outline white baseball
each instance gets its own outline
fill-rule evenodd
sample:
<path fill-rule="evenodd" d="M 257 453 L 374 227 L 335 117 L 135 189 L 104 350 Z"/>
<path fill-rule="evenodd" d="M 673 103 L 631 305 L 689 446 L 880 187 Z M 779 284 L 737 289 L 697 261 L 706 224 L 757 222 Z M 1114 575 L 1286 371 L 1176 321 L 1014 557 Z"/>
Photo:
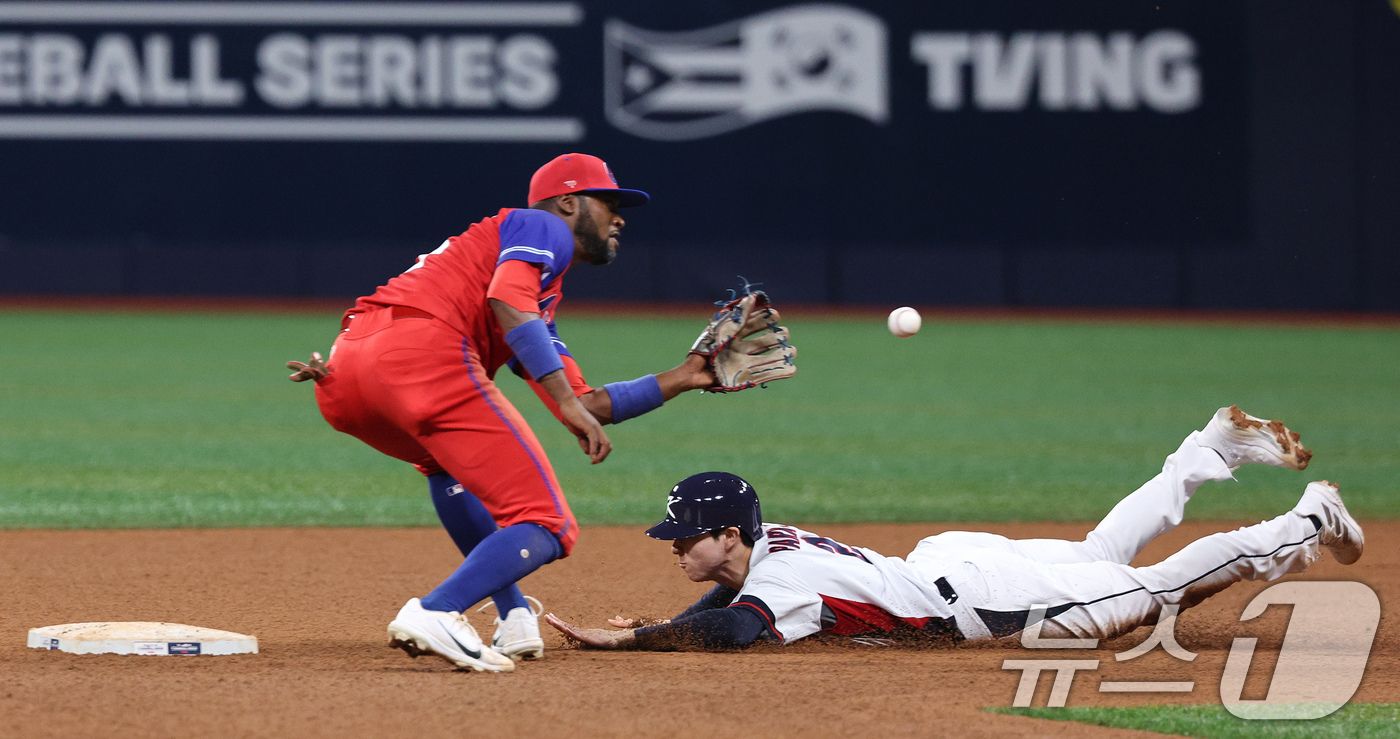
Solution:
<path fill-rule="evenodd" d="M 902 338 L 913 336 L 921 329 L 921 317 L 917 310 L 908 306 L 895 309 L 889 316 L 887 323 L 889 331 L 895 336 Z"/>

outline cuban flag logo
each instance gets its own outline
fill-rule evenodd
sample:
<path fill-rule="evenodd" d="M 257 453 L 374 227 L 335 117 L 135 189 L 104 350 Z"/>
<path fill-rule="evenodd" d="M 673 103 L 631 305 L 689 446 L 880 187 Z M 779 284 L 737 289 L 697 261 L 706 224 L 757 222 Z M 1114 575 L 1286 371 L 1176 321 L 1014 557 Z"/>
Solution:
<path fill-rule="evenodd" d="M 843 111 L 883 125 L 889 118 L 887 67 L 887 30 L 882 20 L 864 10 L 838 5 L 803 5 L 776 10 L 708 29 L 682 32 L 657 32 L 640 29 L 613 18 L 605 24 L 605 105 L 609 121 L 618 128 L 644 138 L 675 141 L 711 137 L 777 117 L 812 111 Z"/>

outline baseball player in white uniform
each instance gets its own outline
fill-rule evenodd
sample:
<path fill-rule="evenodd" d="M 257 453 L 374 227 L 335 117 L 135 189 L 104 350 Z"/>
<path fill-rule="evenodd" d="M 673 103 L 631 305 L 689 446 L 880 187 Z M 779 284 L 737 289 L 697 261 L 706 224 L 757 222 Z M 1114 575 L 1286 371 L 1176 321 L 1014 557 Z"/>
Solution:
<path fill-rule="evenodd" d="M 611 618 L 612 629 L 583 629 L 548 614 L 547 621 L 568 636 L 596 648 L 673 649 L 684 645 L 714 648 L 744 646 L 763 639 L 787 644 L 820 631 L 840 635 L 920 634 L 954 642 L 1017 638 L 1033 613 L 1043 613 L 1042 638 L 1109 638 L 1154 622 L 1164 605 L 1188 608 L 1240 580 L 1271 580 L 1306 569 L 1327 547 L 1341 564 L 1353 564 L 1363 553 L 1363 532 L 1342 503 L 1336 484 L 1312 481 L 1293 510 L 1268 521 L 1199 539 L 1158 564 L 1134 568 L 1128 563 L 1154 538 L 1174 528 L 1183 518 L 1185 505 L 1204 481 L 1232 479 L 1232 472 L 1248 462 L 1304 470 L 1312 455 L 1282 423 L 1255 418 L 1233 406 L 1220 409 L 1202 431 L 1191 433 L 1166 460 L 1161 473 L 1118 503 L 1083 542 L 1048 539 L 1014 540 L 988 533 L 954 531 L 924 538 L 904 560 L 849 546 L 791 526 L 761 523 L 759 502 L 751 484 L 727 472 L 700 473 L 680 482 L 669 495 L 666 518 L 646 533 L 671 542 L 679 564 L 691 580 L 719 583 L 708 594 L 674 619 L 648 624 L 636 619 Z"/>

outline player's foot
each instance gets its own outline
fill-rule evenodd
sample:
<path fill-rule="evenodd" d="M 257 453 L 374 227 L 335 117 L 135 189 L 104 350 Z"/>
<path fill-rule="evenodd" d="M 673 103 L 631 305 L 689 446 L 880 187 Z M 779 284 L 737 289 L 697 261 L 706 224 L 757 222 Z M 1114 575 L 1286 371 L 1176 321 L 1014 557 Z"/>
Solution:
<path fill-rule="evenodd" d="M 1290 430 L 1280 421 L 1262 419 L 1249 415 L 1234 405 L 1219 409 L 1197 438 L 1197 443 L 1218 452 L 1232 471 L 1244 463 L 1255 463 L 1301 470 L 1308 466 L 1312 453 L 1301 445 L 1299 434 Z"/>
<path fill-rule="evenodd" d="M 431 611 L 423 608 L 418 597 L 408 601 L 388 627 L 389 645 L 403 650 L 413 657 L 428 654 L 439 656 L 460 668 L 478 671 L 509 672 L 514 670 L 513 661 L 484 645 L 478 635 L 462 613 Z"/>
<path fill-rule="evenodd" d="M 498 653 L 515 660 L 529 660 L 544 658 L 544 644 L 539 632 L 538 617 L 543 611 L 542 604 L 536 599 L 530 596 L 525 596 L 533 607 L 519 607 L 509 610 L 503 619 L 499 617 L 495 619 L 496 629 L 493 635 L 491 647 Z"/>
<path fill-rule="evenodd" d="M 1339 486 L 1324 480 L 1310 483 L 1293 512 L 1305 517 L 1314 517 L 1319 524 L 1320 542 L 1331 551 L 1340 564 L 1352 564 L 1361 557 L 1364 547 L 1364 535 L 1360 526 L 1347 510 L 1339 493 Z"/>

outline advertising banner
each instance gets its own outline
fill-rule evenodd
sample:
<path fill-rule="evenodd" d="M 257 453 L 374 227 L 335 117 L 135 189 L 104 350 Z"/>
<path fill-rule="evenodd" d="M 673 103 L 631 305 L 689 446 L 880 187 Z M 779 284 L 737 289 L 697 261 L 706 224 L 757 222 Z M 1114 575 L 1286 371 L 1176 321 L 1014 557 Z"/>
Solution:
<path fill-rule="evenodd" d="M 155 244 L 320 242 L 338 244 L 435 241 L 498 207 L 521 205 L 532 169 L 558 153 L 577 149 L 602 155 L 628 185 L 653 191 L 657 205 L 633 232 L 650 245 L 713 243 L 824 247 L 852 244 L 1111 244 L 1239 241 L 1246 235 L 1246 75 L 1240 3 L 910 3 L 250 2 L 213 2 L 0 2 L 0 233 L 14 240 L 140 238 Z"/>

